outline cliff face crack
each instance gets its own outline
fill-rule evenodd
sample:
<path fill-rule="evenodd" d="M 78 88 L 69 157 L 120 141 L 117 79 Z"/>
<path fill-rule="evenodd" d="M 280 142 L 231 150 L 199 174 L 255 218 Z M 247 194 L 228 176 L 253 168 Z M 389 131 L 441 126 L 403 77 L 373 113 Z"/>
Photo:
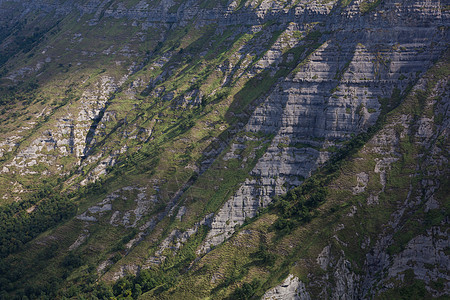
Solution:
<path fill-rule="evenodd" d="M 102 120 L 104 116 L 109 104 L 114 98 L 114 96 L 110 97 L 109 101 L 104 104 L 103 108 L 101 108 L 97 116 L 96 116 L 92 122 L 86 135 L 85 142 L 85 147 L 83 150 L 83 154 L 81 157 L 82 160 L 86 159 L 89 155 L 91 150 L 93 147 L 95 143 L 95 141 L 93 142 L 97 128 L 99 124 Z"/>

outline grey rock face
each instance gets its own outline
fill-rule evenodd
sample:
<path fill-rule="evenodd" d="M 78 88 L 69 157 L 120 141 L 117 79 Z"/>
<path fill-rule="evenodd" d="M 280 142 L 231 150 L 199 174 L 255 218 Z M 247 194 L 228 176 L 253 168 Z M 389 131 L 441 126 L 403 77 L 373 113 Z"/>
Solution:
<path fill-rule="evenodd" d="M 347 259 L 341 258 L 337 263 L 333 276 L 336 280 L 335 286 L 333 287 L 333 291 L 331 297 L 333 299 L 358 299 L 358 286 L 359 276 L 355 274 L 352 270 L 351 264 Z"/>
<path fill-rule="evenodd" d="M 364 191 L 367 186 L 367 184 L 369 180 L 369 176 L 367 173 L 363 172 L 356 174 L 357 184 L 358 185 L 353 188 L 353 194 L 358 194 Z"/>
<path fill-rule="evenodd" d="M 439 226 L 434 226 L 427 230 L 425 234 L 418 235 L 411 239 L 400 253 L 390 256 L 387 250 L 393 241 L 393 233 L 380 233 L 380 237 L 373 248 L 366 256 L 365 266 L 366 270 L 365 278 L 363 278 L 361 294 L 367 297 L 382 292 L 390 287 L 391 280 L 398 280 L 403 281 L 407 271 L 413 272 L 415 279 L 424 280 L 427 291 L 436 297 L 449 292 L 448 274 L 442 272 L 441 266 L 449 266 L 449 257 L 444 253 L 443 249 L 448 246 L 448 240 L 445 232 L 448 230 L 448 220 L 444 219 Z M 388 169 L 390 165 L 389 161 L 399 160 L 399 155 L 396 150 L 399 146 L 398 137 L 404 137 L 411 131 L 412 127 L 416 129 L 423 128 L 431 119 L 425 116 L 417 120 L 413 125 L 411 116 L 401 114 L 400 117 L 377 136 L 374 140 L 380 146 L 373 149 L 378 152 L 386 154 L 383 168 Z M 442 174 L 438 167 L 432 171 L 427 166 L 442 166 L 449 163 L 441 148 L 434 142 L 439 135 L 448 136 L 448 116 L 441 124 L 434 123 L 434 130 L 415 130 L 415 147 L 420 145 L 428 149 L 430 154 L 417 166 L 418 170 L 425 170 L 430 178 L 434 178 Z M 395 232 L 402 228 L 402 219 L 408 218 L 407 212 L 412 209 L 429 211 L 428 203 L 435 209 L 439 209 L 439 205 L 434 199 L 434 193 L 441 183 L 436 180 L 422 180 L 419 184 L 421 188 L 417 196 L 412 195 L 413 186 L 410 186 L 410 190 L 404 202 L 392 216 L 392 220 L 389 224 L 389 229 Z M 437 114 L 448 111 L 450 100 L 448 88 L 441 88 L 448 83 L 448 79 L 437 84 L 437 89 L 433 90 L 433 97 L 429 98 L 425 106 L 435 106 L 433 120 Z M 444 279 L 445 284 L 441 292 L 434 289 L 430 283 L 439 278 Z M 426 81 L 420 80 L 412 93 L 420 92 L 426 85 Z M 380 172 L 378 162 L 374 170 Z M 380 176 L 380 182 L 385 182 L 385 178 Z M 440 99 L 438 104 L 435 99 Z M 391 130 L 396 127 L 397 131 Z"/>
<path fill-rule="evenodd" d="M 437 281 L 444 278 L 445 286 L 444 290 L 450 290 L 450 277 L 446 271 L 450 265 L 450 257 L 445 255 L 445 251 L 450 245 L 447 232 L 442 232 L 440 227 L 434 227 L 426 231 L 426 235 L 420 235 L 414 238 L 408 243 L 403 251 L 393 257 L 393 261 L 389 269 L 386 280 L 393 278 L 402 279 L 405 271 L 410 270 L 414 272 L 415 278 L 422 280 L 428 283 L 432 281 Z M 437 293 L 436 296 L 441 296 L 443 293 Z"/>
<path fill-rule="evenodd" d="M 266 292 L 261 299 L 266 300 L 286 299 L 287 300 L 310 300 L 311 298 L 309 294 L 305 288 L 305 284 L 296 277 L 294 275 L 290 274 L 283 283 L 276 287 Z"/>
<path fill-rule="evenodd" d="M 80 100 L 80 104 L 73 104 L 73 111 L 68 111 L 65 115 L 58 118 L 55 126 L 41 131 L 40 136 L 31 142 L 29 146 L 21 150 L 14 157 L 12 161 L 4 165 L 8 169 L 4 172 L 16 172 L 20 174 L 38 174 L 31 167 L 37 164 L 55 165 L 58 158 L 66 156 L 74 156 L 78 158 L 80 164 L 82 159 L 87 157 L 90 148 L 95 141 L 96 129 L 96 124 L 101 121 L 109 95 L 114 91 L 121 82 L 117 83 L 112 77 L 105 77 L 100 78 L 97 86 L 93 89 L 86 90 Z M 100 162 L 90 175 L 90 180 L 95 180 L 101 175 L 105 173 L 105 168 L 115 164 L 114 157 L 109 157 L 103 158 L 101 155 L 94 158 L 90 158 L 91 162 L 99 159 Z M 57 165 L 56 173 L 63 173 L 64 165 Z M 45 115 L 45 108 L 41 115 Z"/>
<path fill-rule="evenodd" d="M 340 142 L 347 139 L 374 124 L 380 112 L 381 106 L 379 99 L 392 97 L 394 91 L 401 92 L 422 72 L 426 70 L 445 48 L 446 33 L 440 31 L 439 26 L 448 20 L 448 14 L 433 13 L 429 15 L 416 9 L 418 4 L 413 0 L 397 5 L 395 1 L 387 1 L 380 10 L 395 11 L 397 15 L 387 14 L 375 14 L 363 18 L 356 13 L 357 2 L 348 7 L 345 13 L 339 16 L 330 15 L 329 19 L 333 21 L 324 25 L 339 31 L 329 36 L 322 46 L 309 56 L 304 64 L 278 85 L 255 111 L 244 129 L 250 132 L 261 132 L 275 134 L 272 144 L 251 172 L 252 179 L 247 179 L 232 198 L 227 202 L 214 218 L 211 230 L 202 248 L 204 252 L 223 241 L 234 232 L 234 227 L 243 223 L 246 217 L 255 217 L 258 208 L 266 206 L 274 196 L 286 192 L 286 186 L 295 186 L 329 158 L 331 154 L 327 149 L 331 146 L 339 146 Z M 359 178 L 360 184 L 355 193 L 363 191 L 366 180 L 362 173 Z M 380 160 L 379 171 L 383 177 L 384 164 Z M 376 204 L 376 194 L 371 201 Z"/>
<path fill-rule="evenodd" d="M 71 251 L 76 249 L 86 241 L 89 236 L 89 233 L 88 233 L 84 233 L 80 234 L 76 241 L 69 247 L 70 252 Z M 85 231 L 87 232 L 87 230 Z"/>
<path fill-rule="evenodd" d="M 324 248 L 319 255 L 316 260 L 317 264 L 318 263 L 322 270 L 326 270 L 330 262 L 330 249 L 331 247 L 329 245 L 325 247 Z"/>

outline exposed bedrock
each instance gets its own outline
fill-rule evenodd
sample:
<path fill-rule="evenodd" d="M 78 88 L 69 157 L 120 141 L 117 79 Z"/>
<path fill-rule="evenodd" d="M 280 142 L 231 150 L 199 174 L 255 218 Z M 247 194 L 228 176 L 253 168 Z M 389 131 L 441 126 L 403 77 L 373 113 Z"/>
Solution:
<path fill-rule="evenodd" d="M 266 206 L 274 196 L 284 193 L 288 188 L 299 184 L 332 155 L 333 146 L 339 147 L 339 143 L 365 130 L 376 122 L 381 110 L 380 100 L 393 97 L 404 92 L 409 85 L 413 84 L 420 74 L 429 68 L 446 47 L 446 34 L 439 27 L 446 18 L 438 13 L 425 14 L 417 9 L 418 2 L 410 1 L 400 5 L 393 2 L 386 3 L 387 8 L 395 5 L 396 17 L 390 14 L 365 18 L 351 18 L 352 7 L 348 7 L 348 14 L 341 17 L 348 23 L 338 23 L 342 27 L 332 35 L 289 76 L 277 85 L 253 114 L 245 127 L 245 131 L 275 134 L 272 144 L 251 172 L 249 177 L 217 213 L 211 224 L 211 229 L 200 251 L 206 252 L 223 241 L 234 232 L 235 225 L 242 225 L 245 219 L 256 215 L 258 208 Z M 337 30 L 337 25 L 329 25 Z"/>

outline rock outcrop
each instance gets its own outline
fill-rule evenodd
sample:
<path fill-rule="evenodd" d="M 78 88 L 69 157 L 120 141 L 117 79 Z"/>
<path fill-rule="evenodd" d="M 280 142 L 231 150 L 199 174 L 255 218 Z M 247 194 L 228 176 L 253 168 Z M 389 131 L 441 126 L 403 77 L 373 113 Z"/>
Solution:
<path fill-rule="evenodd" d="M 294 275 L 290 274 L 282 284 L 268 291 L 263 295 L 262 299 L 265 300 L 285 299 L 294 300 L 310 300 L 311 298 L 305 288 L 305 284 L 296 277 Z"/>
<path fill-rule="evenodd" d="M 338 32 L 324 35 L 323 44 L 303 62 L 298 67 L 289 77 L 278 84 L 260 106 L 256 108 L 244 130 L 251 132 L 262 132 L 275 135 L 271 145 L 250 174 L 254 179 L 248 179 L 216 215 L 212 223 L 212 228 L 202 249 L 206 251 L 223 241 L 234 232 L 234 226 L 243 224 L 244 220 L 255 216 L 258 208 L 267 206 L 273 196 L 286 192 L 287 188 L 298 185 L 332 155 L 331 147 L 339 147 L 341 142 L 365 130 L 375 122 L 381 110 L 381 100 L 398 97 L 417 79 L 418 74 L 424 72 L 439 56 L 445 48 L 446 33 L 442 32 L 440 27 L 449 18 L 437 12 L 429 14 L 417 9 L 417 3 L 413 1 L 399 5 L 393 1 L 384 3 L 380 11 L 397 12 L 396 18 L 390 13 L 376 14 L 361 18 L 355 13 L 359 3 L 354 3 L 348 7 L 339 15 L 331 14 L 324 27 L 336 30 L 336 24 L 342 24 Z"/>

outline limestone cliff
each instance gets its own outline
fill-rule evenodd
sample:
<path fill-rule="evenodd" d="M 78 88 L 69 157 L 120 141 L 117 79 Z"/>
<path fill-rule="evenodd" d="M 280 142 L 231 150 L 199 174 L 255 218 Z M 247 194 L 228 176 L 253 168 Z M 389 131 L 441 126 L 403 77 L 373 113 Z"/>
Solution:
<path fill-rule="evenodd" d="M 445 297 L 450 289 L 448 275 L 442 266 L 448 265 L 448 220 L 445 196 L 448 183 L 448 48 L 449 4 L 445 1 L 390 0 L 316 1 L 102 0 L 55 1 L 51 0 L 0 1 L 0 191 L 2 224 L 0 278 L 2 298 L 79 297 L 208 298 L 314 299 L 319 298 L 347 299 L 396 298 L 408 285 L 421 296 Z"/>

